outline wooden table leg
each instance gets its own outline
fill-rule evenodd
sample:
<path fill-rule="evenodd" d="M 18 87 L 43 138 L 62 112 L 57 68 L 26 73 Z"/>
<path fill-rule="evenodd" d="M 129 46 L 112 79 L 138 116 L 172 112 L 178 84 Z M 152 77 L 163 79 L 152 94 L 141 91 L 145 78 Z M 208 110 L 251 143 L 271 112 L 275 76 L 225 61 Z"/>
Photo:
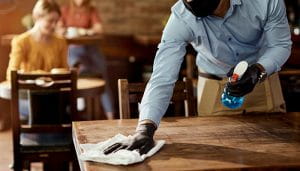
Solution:
<path fill-rule="evenodd" d="M 92 97 L 87 97 L 86 100 L 86 112 L 87 118 L 86 116 L 87 120 L 93 120 L 93 101 Z"/>
<path fill-rule="evenodd" d="M 95 120 L 106 119 L 103 108 L 100 98 L 101 97 L 95 97 L 93 101 L 94 101 L 94 118 Z"/>

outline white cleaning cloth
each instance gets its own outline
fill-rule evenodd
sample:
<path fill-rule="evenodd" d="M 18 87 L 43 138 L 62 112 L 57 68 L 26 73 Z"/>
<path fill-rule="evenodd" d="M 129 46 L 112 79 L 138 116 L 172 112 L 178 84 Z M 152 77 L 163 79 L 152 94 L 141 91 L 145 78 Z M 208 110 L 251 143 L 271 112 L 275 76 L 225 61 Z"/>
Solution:
<path fill-rule="evenodd" d="M 151 156 L 157 152 L 165 143 L 165 141 L 163 140 L 159 140 L 155 142 L 155 146 L 146 154 L 140 155 L 136 150 L 132 151 L 126 150 L 120 150 L 114 153 L 109 153 L 111 154 L 106 155 L 103 153 L 104 149 L 105 149 L 110 146 L 117 142 L 119 142 L 127 139 L 131 137 L 129 136 L 127 137 L 121 134 L 118 134 L 113 137 L 105 141 L 95 144 L 80 144 L 80 146 L 83 151 L 79 157 L 81 160 L 86 161 L 91 161 L 105 163 L 115 165 L 127 165 L 136 163 L 144 161 L 146 158 Z"/>

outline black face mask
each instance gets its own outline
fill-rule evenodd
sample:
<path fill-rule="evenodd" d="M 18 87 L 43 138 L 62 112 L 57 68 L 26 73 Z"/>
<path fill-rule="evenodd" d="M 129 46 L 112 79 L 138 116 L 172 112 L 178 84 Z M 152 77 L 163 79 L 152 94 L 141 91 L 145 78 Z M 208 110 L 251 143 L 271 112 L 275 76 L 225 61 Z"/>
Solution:
<path fill-rule="evenodd" d="M 191 0 L 189 3 L 188 0 L 183 0 L 183 2 L 186 8 L 190 11 L 197 17 L 205 17 L 213 14 L 213 13 L 216 9 L 218 6 L 220 2 L 220 0 Z"/>

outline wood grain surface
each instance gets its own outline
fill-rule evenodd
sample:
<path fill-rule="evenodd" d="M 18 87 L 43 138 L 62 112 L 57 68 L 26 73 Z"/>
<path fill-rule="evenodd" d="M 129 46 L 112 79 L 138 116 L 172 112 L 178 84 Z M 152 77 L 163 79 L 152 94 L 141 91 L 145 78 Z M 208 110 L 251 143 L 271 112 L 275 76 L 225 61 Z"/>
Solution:
<path fill-rule="evenodd" d="M 166 118 L 161 122 L 160 126 L 155 135 L 155 139 L 161 139 L 166 140 L 165 146 L 156 154 L 142 163 L 128 166 L 114 166 L 105 164 L 90 162 L 84 162 L 80 161 L 81 169 L 90 171 L 99 170 L 292 170 L 296 170 L 300 169 L 300 113 L 290 113 L 288 114 L 251 114 L 235 116 L 183 118 Z M 88 143 L 95 143 L 106 140 L 118 133 L 128 135 L 133 133 L 137 124 L 137 120 L 133 119 L 127 120 L 97 121 L 73 122 L 73 137 L 76 147 L 77 153 L 82 153 L 77 144 Z"/>

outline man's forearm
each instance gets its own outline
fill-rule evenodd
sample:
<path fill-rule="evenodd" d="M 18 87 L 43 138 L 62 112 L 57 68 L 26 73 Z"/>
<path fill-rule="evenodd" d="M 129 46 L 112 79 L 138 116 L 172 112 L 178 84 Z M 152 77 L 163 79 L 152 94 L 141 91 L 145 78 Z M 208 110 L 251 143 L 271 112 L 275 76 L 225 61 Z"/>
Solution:
<path fill-rule="evenodd" d="M 274 73 L 279 71 L 284 63 L 286 62 L 290 55 L 290 51 L 289 47 L 273 47 L 275 48 L 270 48 L 266 50 L 266 51 L 258 61 L 259 65 L 260 63 L 266 71 L 268 75 L 268 76 Z"/>

